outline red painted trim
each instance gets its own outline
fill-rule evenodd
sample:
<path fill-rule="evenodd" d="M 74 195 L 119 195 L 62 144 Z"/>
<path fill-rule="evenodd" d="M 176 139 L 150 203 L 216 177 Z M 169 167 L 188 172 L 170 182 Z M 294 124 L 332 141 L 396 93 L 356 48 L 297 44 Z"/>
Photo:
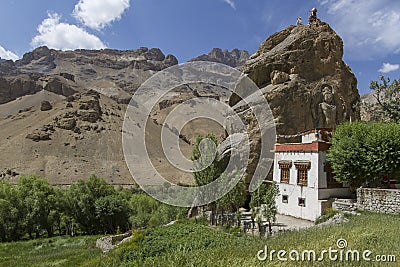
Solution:
<path fill-rule="evenodd" d="M 321 142 L 314 142 L 310 143 L 304 143 L 280 144 L 276 144 L 275 147 L 275 152 L 313 152 L 326 151 L 329 149 L 330 145 L 329 143 Z"/>

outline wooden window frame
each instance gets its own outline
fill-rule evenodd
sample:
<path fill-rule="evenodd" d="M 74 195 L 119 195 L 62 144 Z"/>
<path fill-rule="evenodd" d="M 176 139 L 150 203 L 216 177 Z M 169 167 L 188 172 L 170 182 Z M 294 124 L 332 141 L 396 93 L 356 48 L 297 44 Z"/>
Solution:
<path fill-rule="evenodd" d="M 311 162 L 309 161 L 297 161 L 299 162 L 295 162 L 295 164 L 297 171 L 297 183 L 298 185 L 307 186 L 308 184 L 308 171 L 310 170 L 311 166 Z"/>
<path fill-rule="evenodd" d="M 292 162 L 290 161 L 282 161 L 278 162 L 280 170 L 280 181 L 281 183 L 285 183 L 289 184 L 290 182 L 290 170 L 292 166 Z"/>

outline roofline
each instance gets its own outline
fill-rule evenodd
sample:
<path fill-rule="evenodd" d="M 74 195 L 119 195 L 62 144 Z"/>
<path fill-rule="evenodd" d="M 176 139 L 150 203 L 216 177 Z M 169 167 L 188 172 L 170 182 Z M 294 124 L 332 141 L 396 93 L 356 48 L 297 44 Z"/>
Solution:
<path fill-rule="evenodd" d="M 318 141 L 315 141 L 311 143 L 299 143 L 279 144 L 275 144 L 274 152 L 320 152 L 329 150 L 329 149 L 331 145 L 330 143 Z"/>

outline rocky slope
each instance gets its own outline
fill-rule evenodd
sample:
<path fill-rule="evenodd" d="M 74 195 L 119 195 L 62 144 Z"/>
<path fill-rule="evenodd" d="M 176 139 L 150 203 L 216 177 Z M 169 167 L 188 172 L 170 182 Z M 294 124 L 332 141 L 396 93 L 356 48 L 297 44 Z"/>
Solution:
<path fill-rule="evenodd" d="M 125 163 L 122 148 L 121 133 L 126 105 L 137 88 L 149 77 L 158 71 L 178 63 L 176 58 L 170 54 L 166 56 L 158 49 L 141 48 L 129 51 L 105 50 L 94 51 L 88 50 L 64 51 L 51 50 L 46 47 L 41 47 L 24 55 L 22 59 L 17 61 L 1 61 L 0 66 L 0 137 L 2 141 L 0 145 L 0 179 L 10 179 L 15 182 L 20 174 L 35 174 L 48 178 L 52 184 L 68 184 L 95 174 L 102 177 L 115 184 L 132 184 L 133 181 Z M 165 176 L 176 182 L 188 183 L 192 175 L 177 174 L 174 168 L 170 166 L 162 156 L 160 141 L 156 138 L 163 127 L 150 121 L 148 126 L 152 134 L 149 150 L 155 160 L 155 164 Z M 192 148 L 182 141 L 181 147 L 189 156 Z"/>
<path fill-rule="evenodd" d="M 48 178 L 52 184 L 65 185 L 87 178 L 92 174 L 99 176 L 116 185 L 127 185 L 134 184 L 125 162 L 122 149 L 122 126 L 125 113 L 126 105 L 117 103 L 116 101 L 93 90 L 80 93 L 76 93 L 66 98 L 54 95 L 49 95 L 44 91 L 28 97 L 43 99 L 45 95 L 51 101 L 43 101 L 38 105 L 34 105 L 4 119 L 0 120 L 0 135 L 3 140 L 0 145 L 0 179 L 5 178 L 15 182 L 20 174 L 34 174 Z M 157 169 L 166 177 L 174 182 L 189 183 L 193 177 L 189 174 L 178 173 L 167 161 L 163 156 L 161 142 L 159 138 L 162 127 L 149 120 L 147 126 L 150 133 L 148 150 Z M 190 155 L 192 146 L 182 141 L 180 145 L 185 155 Z M 18 105 L 27 101 L 26 97 L 7 103 L 7 107 Z"/>
<path fill-rule="evenodd" d="M 20 61 L 0 61 L 0 139 L 5 141 L 0 143 L 0 179 L 9 179 L 15 183 L 20 175 L 36 174 L 49 179 L 52 184 L 69 184 L 94 174 L 107 179 L 110 183 L 122 185 L 133 184 L 132 179 L 124 160 L 121 136 L 122 127 L 126 106 L 132 95 L 142 83 L 155 73 L 178 63 L 177 59 L 171 55 L 166 56 L 158 49 L 141 48 L 129 51 L 103 50 L 94 51 L 90 50 L 62 51 L 52 50 L 45 47 L 40 47 L 24 55 Z M 179 88 L 162 99 L 152 112 L 152 117 L 147 124 L 149 135 L 148 150 L 155 166 L 164 176 L 176 183 L 180 182 L 186 184 L 192 183 L 192 174 L 179 172 L 169 163 L 162 152 L 160 137 L 163 122 L 170 110 L 183 101 L 199 96 L 225 97 L 223 92 L 212 86 L 197 84 Z M 177 135 L 181 135 L 180 146 L 184 155 L 190 158 L 192 149 L 191 145 L 198 134 L 206 135 L 210 130 L 220 135 L 224 132 L 218 125 L 200 119 L 189 124 Z"/>

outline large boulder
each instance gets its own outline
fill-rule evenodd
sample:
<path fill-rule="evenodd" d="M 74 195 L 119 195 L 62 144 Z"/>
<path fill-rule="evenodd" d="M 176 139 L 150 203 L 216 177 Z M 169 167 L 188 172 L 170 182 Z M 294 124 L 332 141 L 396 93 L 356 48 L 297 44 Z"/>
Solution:
<path fill-rule="evenodd" d="M 63 77 L 61 76 L 55 75 L 53 76 L 49 76 L 41 78 L 42 85 L 45 90 L 59 95 L 67 96 L 67 97 L 72 95 L 76 93 L 77 91 L 77 86 L 74 82 Z"/>
<path fill-rule="evenodd" d="M 45 100 L 41 102 L 41 105 L 40 110 L 43 111 L 48 111 L 52 109 L 53 108 L 50 102 L 46 100 Z"/>

